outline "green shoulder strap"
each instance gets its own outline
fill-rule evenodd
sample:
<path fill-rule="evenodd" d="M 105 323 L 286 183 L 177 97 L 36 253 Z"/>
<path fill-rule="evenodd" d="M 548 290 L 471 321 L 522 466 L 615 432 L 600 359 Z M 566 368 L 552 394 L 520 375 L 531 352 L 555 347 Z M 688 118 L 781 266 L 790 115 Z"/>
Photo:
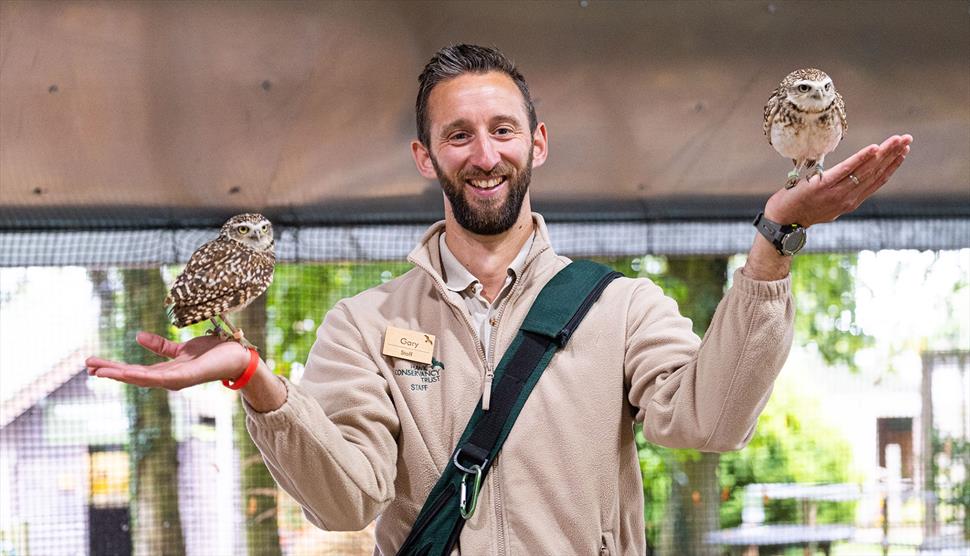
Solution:
<path fill-rule="evenodd" d="M 483 411 L 479 402 L 469 421 L 448 465 L 431 491 L 398 555 L 403 556 L 447 556 L 455 545 L 465 521 L 473 515 L 482 481 L 499 451 L 529 395 L 557 349 L 564 346 L 590 308 L 610 282 L 623 274 L 591 261 L 579 260 L 568 265 L 553 277 L 538 295 L 515 337 L 496 368 L 489 410 Z"/>

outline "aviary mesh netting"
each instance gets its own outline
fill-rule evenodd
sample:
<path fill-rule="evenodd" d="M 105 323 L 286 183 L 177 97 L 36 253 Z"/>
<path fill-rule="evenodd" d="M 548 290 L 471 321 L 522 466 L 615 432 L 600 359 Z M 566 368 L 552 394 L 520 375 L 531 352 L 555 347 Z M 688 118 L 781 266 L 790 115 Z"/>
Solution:
<path fill-rule="evenodd" d="M 639 439 L 648 547 L 653 554 L 717 554 L 759 546 L 762 554 L 810 548 L 844 554 L 903 554 L 965 554 L 970 516 L 970 359 L 970 225 L 965 219 L 849 220 L 810 230 L 810 252 L 796 256 L 792 283 L 798 310 L 795 346 L 751 444 L 740 452 L 718 455 L 663 449 Z M 178 331 L 169 325 L 161 299 L 192 251 L 215 234 L 216 229 L 8 231 L 0 234 L 0 394 L 0 554 L 370 554 L 373 550 L 373 527 L 354 533 L 324 532 L 307 523 L 297 504 L 275 485 L 243 428 L 238 395 L 215 383 L 169 393 L 129 387 L 86 376 L 82 362 L 89 353 L 135 361 L 152 362 L 132 341 L 136 330 L 151 330 L 181 340 L 204 332 L 202 324 Z M 274 371 L 298 382 L 316 328 L 335 301 L 401 275 L 412 266 L 404 259 L 425 228 L 424 224 L 277 228 L 279 262 L 272 288 L 243 314 L 240 322 Z M 611 222 L 549 222 L 553 244 L 562 255 L 600 259 L 630 276 L 644 276 L 661 284 L 700 333 L 754 236 L 750 223 L 723 221 Z"/>

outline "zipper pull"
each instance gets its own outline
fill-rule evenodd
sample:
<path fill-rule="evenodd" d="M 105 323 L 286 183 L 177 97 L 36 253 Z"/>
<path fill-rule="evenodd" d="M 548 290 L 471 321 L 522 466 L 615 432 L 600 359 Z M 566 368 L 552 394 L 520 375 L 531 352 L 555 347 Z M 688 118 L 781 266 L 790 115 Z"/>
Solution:
<path fill-rule="evenodd" d="M 482 397 L 482 411 L 488 411 L 490 406 L 490 400 L 494 373 L 491 369 L 486 372 L 485 379 Z"/>

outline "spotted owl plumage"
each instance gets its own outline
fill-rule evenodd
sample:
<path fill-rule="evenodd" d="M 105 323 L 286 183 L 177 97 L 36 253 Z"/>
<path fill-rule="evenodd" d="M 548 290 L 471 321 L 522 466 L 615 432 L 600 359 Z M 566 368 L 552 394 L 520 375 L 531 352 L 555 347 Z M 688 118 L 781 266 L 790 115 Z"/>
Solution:
<path fill-rule="evenodd" d="M 223 225 L 217 238 L 204 244 L 193 253 L 185 268 L 177 278 L 165 300 L 175 326 L 183 327 L 209 319 L 219 328 L 213 317 L 218 316 L 236 332 L 235 327 L 225 319 L 227 315 L 243 309 L 266 290 L 272 281 L 275 263 L 274 242 L 272 224 L 260 214 L 247 213 L 234 216 Z"/>
<path fill-rule="evenodd" d="M 822 175 L 824 168 L 824 157 L 838 146 L 848 128 L 844 102 L 842 96 L 836 91 L 831 78 L 821 70 L 809 68 L 794 71 L 787 76 L 772 93 L 764 109 L 763 130 L 769 142 L 779 154 L 794 161 L 794 168 L 788 175 L 787 188 L 795 186 L 801 178 L 802 171 L 807 169 L 809 177 L 814 174 Z"/>

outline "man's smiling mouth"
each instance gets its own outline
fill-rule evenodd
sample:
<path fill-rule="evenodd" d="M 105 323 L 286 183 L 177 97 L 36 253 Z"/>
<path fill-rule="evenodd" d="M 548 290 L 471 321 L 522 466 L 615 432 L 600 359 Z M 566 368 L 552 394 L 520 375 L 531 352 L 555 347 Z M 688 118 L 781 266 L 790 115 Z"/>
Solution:
<path fill-rule="evenodd" d="M 486 179 L 472 179 L 466 180 L 466 183 L 478 189 L 491 189 L 499 185 L 504 182 L 506 178 L 504 177 L 497 177 Z"/>

